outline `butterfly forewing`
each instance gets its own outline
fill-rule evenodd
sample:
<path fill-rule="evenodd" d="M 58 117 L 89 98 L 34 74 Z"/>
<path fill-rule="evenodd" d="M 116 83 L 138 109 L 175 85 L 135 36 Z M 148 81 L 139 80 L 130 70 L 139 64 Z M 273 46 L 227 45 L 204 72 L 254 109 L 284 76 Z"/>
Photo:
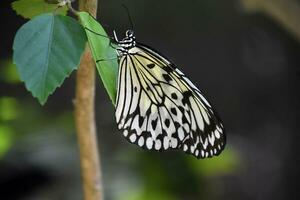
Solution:
<path fill-rule="evenodd" d="M 180 149 L 199 158 L 210 157 L 214 155 L 218 155 L 223 149 L 225 145 L 225 136 L 222 124 L 210 105 L 199 90 L 183 73 L 164 57 L 145 45 L 138 45 L 133 47 L 125 54 L 121 58 L 119 62 L 118 90 L 116 106 L 116 119 L 118 124 L 118 128 L 122 130 L 124 137 L 130 142 L 147 149 L 151 149 L 160 151 L 170 149 Z"/>

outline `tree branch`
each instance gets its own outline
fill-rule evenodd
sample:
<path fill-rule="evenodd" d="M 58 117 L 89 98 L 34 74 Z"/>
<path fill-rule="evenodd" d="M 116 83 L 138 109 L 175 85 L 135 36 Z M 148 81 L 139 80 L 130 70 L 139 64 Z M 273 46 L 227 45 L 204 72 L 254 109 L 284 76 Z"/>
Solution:
<path fill-rule="evenodd" d="M 80 64 L 79 68 L 77 72 L 76 88 L 75 107 L 75 116 L 77 135 L 80 152 L 80 156 L 81 168 L 83 183 L 84 193 L 85 200 L 102 200 L 103 194 L 101 174 L 100 158 L 99 158 L 97 142 L 95 119 L 94 107 L 95 89 L 95 65 L 88 45 L 87 45 Z M 88 12 L 96 18 L 97 6 L 97 0 L 79 0 L 79 10 Z"/>

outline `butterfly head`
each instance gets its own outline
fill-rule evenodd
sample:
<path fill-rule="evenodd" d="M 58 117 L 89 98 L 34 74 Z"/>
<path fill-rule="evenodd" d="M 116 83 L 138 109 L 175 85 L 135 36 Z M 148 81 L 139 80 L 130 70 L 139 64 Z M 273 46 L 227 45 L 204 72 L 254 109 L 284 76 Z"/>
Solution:
<path fill-rule="evenodd" d="M 134 31 L 129 29 L 129 30 L 126 31 L 126 34 L 125 34 L 127 38 L 134 38 L 135 40 Z"/>
<path fill-rule="evenodd" d="M 132 48 L 136 46 L 136 42 L 135 37 L 133 30 L 127 30 L 125 34 L 125 37 L 121 40 L 116 42 L 118 43 L 118 47 L 117 49 L 120 53 L 124 54 L 128 53 L 128 51 Z"/>

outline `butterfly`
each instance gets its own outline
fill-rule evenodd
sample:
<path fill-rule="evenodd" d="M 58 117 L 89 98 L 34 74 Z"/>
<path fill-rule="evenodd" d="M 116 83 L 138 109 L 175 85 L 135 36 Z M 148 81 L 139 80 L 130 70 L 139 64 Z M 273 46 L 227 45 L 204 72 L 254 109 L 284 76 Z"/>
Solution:
<path fill-rule="evenodd" d="M 114 40 L 117 46 L 116 50 L 119 57 L 119 67 L 117 89 L 117 94 L 115 116 L 118 127 L 122 132 L 123 136 L 131 143 L 148 150 L 163 151 L 170 149 L 179 149 L 198 158 L 205 158 L 220 154 L 225 147 L 226 139 L 223 124 L 210 104 L 203 95 L 201 91 L 167 58 L 149 46 L 136 42 L 135 36 L 133 30 L 127 30 L 124 38 L 119 41 L 114 31 Z"/>

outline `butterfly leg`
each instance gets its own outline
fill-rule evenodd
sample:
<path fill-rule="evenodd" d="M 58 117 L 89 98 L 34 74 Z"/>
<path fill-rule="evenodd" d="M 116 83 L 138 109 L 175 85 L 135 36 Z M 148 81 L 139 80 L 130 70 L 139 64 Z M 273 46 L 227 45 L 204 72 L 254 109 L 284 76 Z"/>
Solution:
<path fill-rule="evenodd" d="M 114 39 L 118 44 L 119 41 L 115 30 L 113 30 L 114 38 Z"/>
<path fill-rule="evenodd" d="M 96 63 L 104 61 L 115 60 L 116 59 L 120 59 L 121 57 L 121 56 L 118 51 L 116 51 L 117 55 L 117 57 L 112 58 L 102 59 L 96 60 Z M 113 47 L 114 48 L 117 50 L 117 48 Z"/>

